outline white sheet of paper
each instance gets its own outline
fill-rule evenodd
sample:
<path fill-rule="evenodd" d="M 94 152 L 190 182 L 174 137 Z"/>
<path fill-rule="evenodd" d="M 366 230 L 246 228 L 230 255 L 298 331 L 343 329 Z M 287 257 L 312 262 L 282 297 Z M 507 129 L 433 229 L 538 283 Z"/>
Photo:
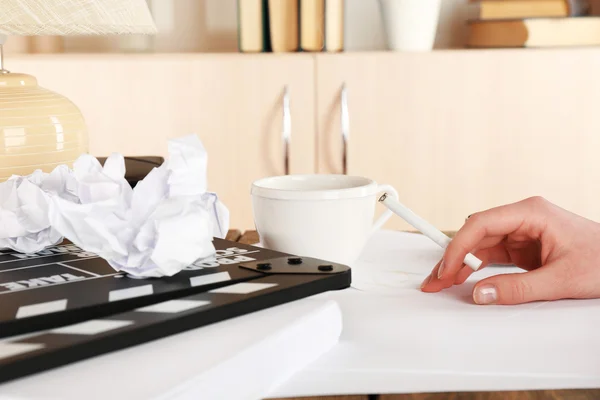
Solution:
<path fill-rule="evenodd" d="M 352 286 L 357 289 L 365 291 L 374 291 L 378 293 L 395 294 L 403 293 L 398 288 L 418 288 L 422 282 L 430 273 L 441 258 L 444 250 L 432 241 L 422 234 L 382 230 L 369 240 L 359 259 L 352 267 L 353 280 Z M 475 273 L 470 279 L 472 280 L 499 273 L 519 273 L 524 271 L 518 268 L 503 266 L 490 266 Z"/>
<path fill-rule="evenodd" d="M 439 259 L 442 251 L 422 235 L 388 231 L 381 231 L 374 236 L 353 269 L 354 289 L 322 294 L 316 297 L 332 299 L 339 303 L 343 313 L 344 329 L 338 346 L 273 393 L 269 397 L 295 397 L 334 394 L 427 392 L 444 391 L 547 389 L 600 387 L 600 300 L 564 300 L 553 302 L 539 302 L 510 306 L 480 306 L 473 303 L 471 294 L 474 283 L 484 277 L 494 274 L 521 271 L 513 267 L 489 267 L 475 273 L 465 284 L 437 293 L 424 293 L 419 290 L 420 284 Z M 400 278 L 393 280 L 395 273 Z"/>
<path fill-rule="evenodd" d="M 304 299 L 167 337 L 140 345 L 85 360 L 0 385 L 0 400 L 81 400 L 127 399 L 131 400 L 152 399 L 156 400 L 213 399 L 259 400 L 334 347 L 338 341 L 342 328 L 341 313 L 337 303 L 328 300 Z M 10 349 L 6 351 L 23 352 L 30 349 Z"/>

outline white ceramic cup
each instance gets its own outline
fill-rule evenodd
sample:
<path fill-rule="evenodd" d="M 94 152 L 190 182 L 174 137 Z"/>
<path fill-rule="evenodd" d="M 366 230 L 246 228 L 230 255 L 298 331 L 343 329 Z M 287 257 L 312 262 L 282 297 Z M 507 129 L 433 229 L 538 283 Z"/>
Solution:
<path fill-rule="evenodd" d="M 350 265 L 356 261 L 372 233 L 381 228 L 392 214 L 388 209 L 374 222 L 377 195 L 385 191 L 393 197 L 398 197 L 396 190 L 388 185 L 379 185 L 371 179 L 355 176 L 316 174 L 314 175 L 289 175 L 264 178 L 254 182 L 251 189 L 251 194 L 255 225 L 260 238 L 261 245 L 267 248 L 299 256 L 316 258 L 352 266 Z"/>
<path fill-rule="evenodd" d="M 441 0 L 380 0 L 380 9 L 387 39 L 388 47 L 390 50 L 401 51 L 427 51 L 432 50 L 435 41 L 441 6 Z"/>

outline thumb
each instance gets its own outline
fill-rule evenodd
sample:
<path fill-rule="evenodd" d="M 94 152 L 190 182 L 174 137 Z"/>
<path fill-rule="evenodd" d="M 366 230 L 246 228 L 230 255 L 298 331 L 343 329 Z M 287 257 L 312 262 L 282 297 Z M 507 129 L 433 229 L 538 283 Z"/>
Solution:
<path fill-rule="evenodd" d="M 478 282 L 474 288 L 473 293 L 473 300 L 478 304 L 498 304 L 511 305 L 543 300 L 552 300 L 559 299 L 561 294 L 564 290 L 557 282 L 555 268 L 551 268 L 550 264 L 544 267 L 524 273 L 502 274 L 487 278 Z"/>

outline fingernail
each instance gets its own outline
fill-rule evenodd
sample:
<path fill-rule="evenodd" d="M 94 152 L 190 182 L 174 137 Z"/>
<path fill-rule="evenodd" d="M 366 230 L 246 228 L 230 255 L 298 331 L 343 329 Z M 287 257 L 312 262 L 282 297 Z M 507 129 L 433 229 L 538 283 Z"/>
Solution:
<path fill-rule="evenodd" d="M 441 279 L 444 267 L 444 261 L 442 260 L 439 267 L 437 275 L 438 279 Z"/>
<path fill-rule="evenodd" d="M 430 281 L 432 276 L 430 275 L 432 274 L 428 275 L 422 283 L 420 287 L 421 289 Z"/>
<path fill-rule="evenodd" d="M 489 284 L 485 284 L 480 286 L 475 289 L 474 294 L 474 299 L 475 303 L 480 304 L 491 304 L 497 301 L 497 292 L 495 286 Z"/>

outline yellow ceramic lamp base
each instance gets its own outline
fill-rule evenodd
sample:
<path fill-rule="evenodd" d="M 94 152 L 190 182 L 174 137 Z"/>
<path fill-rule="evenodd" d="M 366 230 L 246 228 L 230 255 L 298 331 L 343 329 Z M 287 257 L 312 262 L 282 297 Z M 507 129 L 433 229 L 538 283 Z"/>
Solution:
<path fill-rule="evenodd" d="M 63 96 L 38 86 L 36 78 L 30 75 L 14 73 L 0 73 L 0 182 L 4 181 L 12 175 L 29 175 L 37 169 L 50 173 L 59 164 L 72 165 L 79 155 L 88 151 L 87 128 L 80 110 L 69 100 Z"/>

